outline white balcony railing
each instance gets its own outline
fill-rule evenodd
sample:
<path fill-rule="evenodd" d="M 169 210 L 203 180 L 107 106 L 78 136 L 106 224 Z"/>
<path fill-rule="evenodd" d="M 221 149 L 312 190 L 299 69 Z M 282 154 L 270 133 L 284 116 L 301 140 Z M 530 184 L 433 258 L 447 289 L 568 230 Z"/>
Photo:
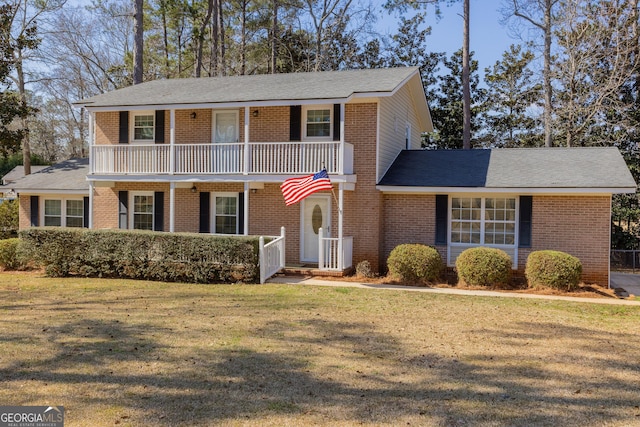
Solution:
<path fill-rule="evenodd" d="M 350 174 L 353 170 L 353 145 L 344 143 L 344 153 L 339 142 L 281 142 L 275 143 L 253 142 L 248 144 L 241 143 L 221 144 L 157 144 L 95 145 L 91 147 L 91 173 L 96 174 L 302 174 L 313 173 L 325 167 L 330 174 Z"/>

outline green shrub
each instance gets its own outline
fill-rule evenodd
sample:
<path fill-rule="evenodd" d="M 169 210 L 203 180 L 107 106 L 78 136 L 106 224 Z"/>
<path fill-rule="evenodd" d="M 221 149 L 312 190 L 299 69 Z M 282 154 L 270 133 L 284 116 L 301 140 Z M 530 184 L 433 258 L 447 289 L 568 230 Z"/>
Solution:
<path fill-rule="evenodd" d="M 582 265 L 579 259 L 569 254 L 563 252 L 550 250 L 534 251 L 528 256 L 525 270 L 525 274 L 529 287 L 549 287 L 562 290 L 572 290 L 578 285 L 582 272 Z"/>
<path fill-rule="evenodd" d="M 20 263 L 17 254 L 17 250 L 19 243 L 19 239 L 17 238 L 8 239 L 0 240 L 0 267 L 6 270 L 14 270 L 20 268 Z"/>
<path fill-rule="evenodd" d="M 391 275 L 403 281 L 414 283 L 435 282 L 440 278 L 443 268 L 442 258 L 435 248 L 420 244 L 402 244 L 395 247 L 391 252 L 387 260 L 387 266 Z"/>
<path fill-rule="evenodd" d="M 0 239 L 9 239 L 17 236 L 17 234 L 19 223 L 19 202 L 16 200 L 5 200 L 0 202 Z"/>
<path fill-rule="evenodd" d="M 368 260 L 364 260 L 360 262 L 359 262 L 356 267 L 356 276 L 359 277 L 367 278 L 371 278 L 375 277 L 375 273 L 372 270 L 370 262 Z"/>
<path fill-rule="evenodd" d="M 44 267 L 47 275 L 57 277 L 74 274 L 89 277 L 118 277 L 151 280 L 202 283 L 234 283 L 240 281 L 255 282 L 259 273 L 258 262 L 258 237 L 216 236 L 197 234 L 118 230 L 94 230 L 48 227 L 44 228 L 31 228 L 20 232 L 25 248 L 36 263 Z"/>
<path fill-rule="evenodd" d="M 508 254 L 500 249 L 484 247 L 475 247 L 464 250 L 456 259 L 456 268 L 459 279 L 468 285 L 473 286 L 485 286 L 504 285 L 508 284 L 510 279 L 512 266 L 512 261 Z"/>

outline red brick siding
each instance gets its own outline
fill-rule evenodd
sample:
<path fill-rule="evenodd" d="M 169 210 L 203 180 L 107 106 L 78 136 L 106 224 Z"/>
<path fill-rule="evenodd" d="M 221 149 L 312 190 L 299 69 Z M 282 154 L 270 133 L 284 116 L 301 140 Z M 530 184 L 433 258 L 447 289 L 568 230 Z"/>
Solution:
<path fill-rule="evenodd" d="M 589 283 L 608 284 L 608 280 L 610 245 L 610 216 L 611 200 L 610 196 L 534 196 L 533 201 L 532 224 L 532 247 L 528 249 L 519 248 L 519 265 L 523 270 L 530 251 L 550 249 L 566 252 L 580 259 L 583 266 L 583 280 Z"/>

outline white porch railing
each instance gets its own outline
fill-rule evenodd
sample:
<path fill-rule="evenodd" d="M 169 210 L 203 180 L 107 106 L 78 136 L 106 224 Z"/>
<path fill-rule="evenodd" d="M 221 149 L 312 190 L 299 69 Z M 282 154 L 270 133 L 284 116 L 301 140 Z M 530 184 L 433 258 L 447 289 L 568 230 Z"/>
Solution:
<path fill-rule="evenodd" d="M 91 172 L 95 174 L 281 174 L 305 174 L 314 173 L 324 166 L 329 174 L 350 174 L 353 170 L 353 145 L 344 143 L 344 151 L 340 142 L 277 142 L 273 143 L 253 142 L 248 144 L 240 143 L 176 144 L 172 146 L 168 144 L 141 144 L 97 145 L 91 146 Z"/>
<path fill-rule="evenodd" d="M 264 237 L 259 237 L 259 253 L 260 275 L 260 283 L 263 284 L 266 280 L 274 275 L 285 266 L 285 227 L 281 227 L 281 235 L 275 238 L 267 244 L 264 243 Z"/>
<path fill-rule="evenodd" d="M 338 238 L 324 237 L 322 228 L 320 228 L 318 233 L 319 239 L 319 258 L 318 265 L 320 270 L 341 271 L 352 266 L 353 242 L 353 237 L 349 236 L 342 239 L 342 245 L 340 245 L 340 239 Z M 339 256 L 340 252 L 340 246 L 342 246 L 342 256 Z"/>

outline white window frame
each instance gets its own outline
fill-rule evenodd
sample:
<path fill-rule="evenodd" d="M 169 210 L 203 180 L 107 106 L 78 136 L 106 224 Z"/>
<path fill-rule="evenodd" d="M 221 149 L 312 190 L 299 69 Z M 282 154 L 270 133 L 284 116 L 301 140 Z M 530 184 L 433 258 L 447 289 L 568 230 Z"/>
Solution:
<path fill-rule="evenodd" d="M 224 143 L 216 141 L 216 136 L 217 114 L 220 113 L 233 113 L 235 116 L 235 132 L 237 136 L 236 140 L 232 143 L 239 143 L 240 136 L 239 115 L 239 110 L 231 109 L 221 109 L 217 110 L 215 108 L 212 112 L 212 122 L 211 139 L 212 143 Z"/>
<path fill-rule="evenodd" d="M 130 139 L 133 143 L 144 144 L 150 144 L 155 143 L 156 138 L 155 131 L 156 123 L 155 110 L 136 110 L 134 111 L 130 111 Z M 152 116 L 152 120 L 153 124 L 152 127 L 153 131 L 153 135 L 151 139 L 135 139 L 135 120 L 136 116 L 148 116 Z"/>
<path fill-rule="evenodd" d="M 211 192 L 210 224 L 211 234 L 238 235 L 240 226 L 239 222 L 240 216 L 239 207 L 239 193 L 235 192 Z M 235 233 L 222 233 L 217 231 L 216 226 L 216 219 L 217 215 L 216 208 L 216 199 L 220 197 L 236 198 L 236 211 L 235 215 L 236 221 L 236 228 Z M 232 216 L 230 215 L 220 215 L 223 216 Z"/>
<path fill-rule="evenodd" d="M 481 246 L 502 249 L 508 252 L 513 251 L 512 263 L 512 269 L 517 269 L 518 259 L 519 235 L 519 217 L 520 213 L 519 196 L 515 194 L 468 193 L 466 194 L 450 194 L 448 198 L 448 216 L 447 243 L 448 247 L 447 254 L 447 262 L 448 266 L 455 266 L 455 260 L 451 256 L 451 248 L 457 248 L 464 249 Z M 489 244 L 485 243 L 485 226 L 488 220 L 485 218 L 486 204 L 486 199 L 515 199 L 514 244 Z M 480 243 L 462 243 L 452 242 L 451 238 L 453 230 L 452 229 L 452 202 L 454 198 L 480 198 L 481 202 L 480 213 L 481 211 L 480 226 Z"/>
<path fill-rule="evenodd" d="M 70 227 L 73 228 L 83 228 L 87 226 L 84 222 L 84 199 L 80 197 L 45 197 L 42 202 L 42 206 L 39 221 L 39 223 L 46 227 L 45 222 L 46 201 L 56 201 L 60 202 L 61 206 L 60 223 L 60 227 L 67 227 L 67 201 L 81 201 L 83 208 L 82 223 L 82 227 Z"/>
<path fill-rule="evenodd" d="M 131 191 L 129 198 L 129 209 L 128 227 L 133 230 L 135 225 L 134 220 L 136 212 L 135 211 L 135 196 L 152 196 L 151 225 L 151 229 L 147 231 L 153 231 L 155 222 L 155 195 L 153 191 Z"/>
<path fill-rule="evenodd" d="M 301 126 L 302 126 L 301 133 L 303 141 L 333 141 L 333 132 L 334 124 L 333 105 L 331 104 L 324 105 L 302 105 Z M 308 112 L 311 111 L 315 111 L 317 110 L 329 110 L 330 119 L 329 124 L 329 136 L 307 136 Z"/>

